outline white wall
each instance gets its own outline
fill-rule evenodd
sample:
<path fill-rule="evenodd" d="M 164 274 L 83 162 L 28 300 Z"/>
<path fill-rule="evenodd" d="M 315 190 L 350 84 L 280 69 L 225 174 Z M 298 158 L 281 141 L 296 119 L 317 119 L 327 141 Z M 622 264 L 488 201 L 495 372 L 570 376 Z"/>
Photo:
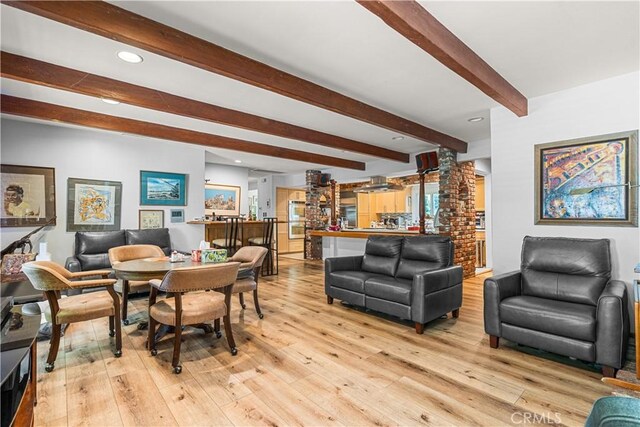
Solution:
<path fill-rule="evenodd" d="M 258 183 L 257 187 L 258 193 L 258 210 L 257 215 L 258 219 L 265 217 L 275 217 L 275 198 L 276 192 L 273 180 L 273 175 L 258 178 Z"/>
<path fill-rule="evenodd" d="M 209 163 L 205 163 L 205 179 L 210 179 L 209 184 L 216 184 L 236 186 L 240 186 L 240 214 L 249 214 L 248 197 L 248 169 L 243 167 L 239 167 Z"/>
<path fill-rule="evenodd" d="M 37 238 L 32 240 L 37 251 L 39 241 L 46 241 L 53 260 L 62 264 L 73 252 L 74 232 L 66 232 L 67 182 L 68 177 L 117 181 L 122 182 L 122 196 L 121 229 L 138 229 L 138 209 L 162 209 L 165 213 L 165 226 L 169 228 L 174 248 L 188 250 L 196 247 L 204 234 L 203 225 L 188 225 L 186 221 L 204 215 L 204 149 L 197 146 L 106 132 L 48 125 L 2 118 L 1 123 L 1 160 L 3 164 L 10 164 L 49 167 L 55 168 L 56 207 L 57 225 L 39 233 Z M 183 173 L 188 174 L 187 207 L 139 206 L 140 186 L 140 170 Z M 18 228 L 3 228 L 0 233 L 3 247 L 31 231 L 30 227 Z M 185 224 L 170 224 L 170 209 L 185 209 Z"/>
<path fill-rule="evenodd" d="M 520 250 L 524 235 L 594 238 L 608 238 L 612 240 L 613 277 L 627 282 L 630 293 L 634 265 L 638 262 L 640 253 L 640 233 L 638 228 L 534 225 L 534 145 L 544 143 L 638 129 L 640 125 L 640 74 L 636 72 L 529 100 L 529 115 L 520 119 L 503 107 L 491 109 L 492 192 L 493 264 L 495 274 L 517 269 L 520 263 Z M 637 182 L 636 177 L 632 177 L 631 182 Z M 632 292 L 629 300 L 633 300 Z"/>

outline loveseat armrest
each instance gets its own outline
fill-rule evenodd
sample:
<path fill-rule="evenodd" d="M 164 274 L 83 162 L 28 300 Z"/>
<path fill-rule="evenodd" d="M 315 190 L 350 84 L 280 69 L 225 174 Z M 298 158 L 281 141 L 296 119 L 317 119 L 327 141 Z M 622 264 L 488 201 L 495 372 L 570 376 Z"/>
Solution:
<path fill-rule="evenodd" d="M 499 315 L 499 308 L 500 302 L 506 298 L 520 295 L 521 291 L 521 271 L 515 271 L 499 275 L 494 276 L 484 280 L 484 324 L 486 333 L 493 336 L 501 337 L 501 323 Z"/>
<path fill-rule="evenodd" d="M 363 256 L 350 256 L 346 257 L 325 258 L 325 276 L 328 276 L 331 272 L 340 271 L 360 271 L 363 259 Z"/>
<path fill-rule="evenodd" d="M 629 323 L 627 293 L 626 284 L 622 281 L 610 280 L 598 300 L 596 316 L 596 362 L 602 365 L 620 369 L 624 364 L 627 348 L 630 325 Z"/>
<path fill-rule="evenodd" d="M 428 313 L 427 302 L 425 297 L 430 294 L 435 294 L 463 283 L 463 270 L 461 266 L 451 266 L 442 269 L 434 270 L 418 273 L 413 276 L 413 280 L 411 294 L 411 317 L 415 322 L 423 323 Z M 461 301 L 461 291 L 460 289 L 457 300 Z M 451 309 L 459 308 L 459 301 L 456 306 Z"/>
<path fill-rule="evenodd" d="M 82 271 L 81 265 L 79 260 L 75 256 L 71 256 L 66 259 L 65 266 L 66 269 L 71 272 L 78 272 Z"/>

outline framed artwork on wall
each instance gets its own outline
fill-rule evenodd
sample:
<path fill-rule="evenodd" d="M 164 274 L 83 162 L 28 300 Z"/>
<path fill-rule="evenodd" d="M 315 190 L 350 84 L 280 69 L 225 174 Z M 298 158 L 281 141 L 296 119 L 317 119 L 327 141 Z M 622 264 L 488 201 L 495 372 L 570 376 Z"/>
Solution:
<path fill-rule="evenodd" d="M 139 229 L 153 229 L 164 228 L 164 210 L 139 210 Z"/>
<path fill-rule="evenodd" d="M 537 145 L 535 147 L 535 224 L 570 225 L 629 226 L 638 226 L 637 209 L 637 153 L 638 131 L 632 131 Z"/>
<path fill-rule="evenodd" d="M 240 187 L 238 186 L 223 185 L 217 184 L 205 184 L 205 214 L 212 216 L 238 216 L 240 213 Z"/>
<path fill-rule="evenodd" d="M 51 219 L 55 217 L 55 168 L 9 165 L 2 164 L 1 168 L 0 181 L 3 193 L 3 203 L 0 215 L 0 224 L 4 227 L 21 227 L 45 225 Z M 56 224 L 55 219 L 52 225 Z"/>
<path fill-rule="evenodd" d="M 122 182 L 69 178 L 67 182 L 67 231 L 115 231 L 120 229 L 122 189 Z"/>
<path fill-rule="evenodd" d="M 187 189 L 186 174 L 146 171 L 140 171 L 140 205 L 186 206 L 187 196 Z"/>

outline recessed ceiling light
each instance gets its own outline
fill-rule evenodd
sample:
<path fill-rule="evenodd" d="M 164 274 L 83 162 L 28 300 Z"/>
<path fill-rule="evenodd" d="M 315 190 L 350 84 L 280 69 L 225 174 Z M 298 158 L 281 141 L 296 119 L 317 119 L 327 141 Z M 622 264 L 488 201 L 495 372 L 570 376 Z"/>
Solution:
<path fill-rule="evenodd" d="M 235 160 L 235 163 L 242 163 L 242 161 L 240 160 Z"/>
<path fill-rule="evenodd" d="M 139 55 L 131 52 L 125 51 L 118 51 L 117 55 L 120 59 L 126 62 L 135 64 L 143 62 L 143 58 Z"/>
<path fill-rule="evenodd" d="M 121 104 L 119 103 L 121 102 L 113 99 L 104 98 L 101 98 L 102 101 L 108 104 L 115 105 Z"/>
<path fill-rule="evenodd" d="M 404 140 L 404 136 L 396 136 L 392 137 L 392 140 L 397 141 Z"/>
<path fill-rule="evenodd" d="M 475 122 L 479 122 L 484 120 L 484 117 L 475 117 L 468 119 L 468 122 L 474 123 Z"/>

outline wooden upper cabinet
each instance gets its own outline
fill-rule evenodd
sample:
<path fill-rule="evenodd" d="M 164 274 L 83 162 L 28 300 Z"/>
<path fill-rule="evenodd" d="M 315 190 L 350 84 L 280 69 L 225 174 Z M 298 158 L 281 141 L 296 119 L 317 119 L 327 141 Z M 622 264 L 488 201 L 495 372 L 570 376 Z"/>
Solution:
<path fill-rule="evenodd" d="M 364 193 L 358 193 L 357 196 L 357 209 L 358 215 L 369 214 L 370 210 L 370 194 Z"/>
<path fill-rule="evenodd" d="M 477 175 L 476 182 L 475 205 L 475 211 L 485 211 L 485 184 L 484 177 L 478 176 Z"/>
<path fill-rule="evenodd" d="M 396 212 L 395 192 L 386 192 L 382 193 L 375 193 L 376 201 L 376 213 L 391 213 Z"/>
<path fill-rule="evenodd" d="M 406 198 L 408 193 L 407 192 L 407 188 L 403 189 L 405 190 L 394 192 L 395 198 L 395 209 L 397 209 L 393 212 L 405 212 L 407 211 L 407 207 Z"/>

